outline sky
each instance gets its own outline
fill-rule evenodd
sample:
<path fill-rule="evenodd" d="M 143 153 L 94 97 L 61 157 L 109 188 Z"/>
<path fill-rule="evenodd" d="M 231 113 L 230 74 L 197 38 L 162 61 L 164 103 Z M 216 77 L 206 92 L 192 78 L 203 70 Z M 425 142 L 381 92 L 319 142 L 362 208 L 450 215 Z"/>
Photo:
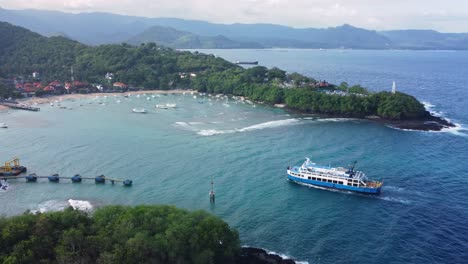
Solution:
<path fill-rule="evenodd" d="M 271 23 L 303 28 L 308 27 L 329 27 L 338 26 L 346 23 L 359 27 L 378 30 L 397 29 L 433 29 L 443 32 L 468 32 L 468 0 L 344 0 L 338 1 L 328 0 L 189 0 L 0 0 L 0 7 L 8 9 L 24 9 L 28 8 L 63 11 L 76 13 L 97 11 L 148 17 L 172 17 L 201 20 L 220 23 Z"/>

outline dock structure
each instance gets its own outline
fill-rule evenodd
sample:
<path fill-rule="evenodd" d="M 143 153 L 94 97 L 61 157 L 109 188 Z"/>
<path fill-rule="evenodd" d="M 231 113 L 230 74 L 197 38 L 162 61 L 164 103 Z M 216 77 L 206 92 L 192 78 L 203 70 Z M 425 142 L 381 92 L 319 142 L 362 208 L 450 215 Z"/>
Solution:
<path fill-rule="evenodd" d="M 40 108 L 31 106 L 29 105 L 24 104 L 14 101 L 0 101 L 0 105 L 6 106 L 11 108 L 24 110 L 33 111 L 40 111 Z"/>
<path fill-rule="evenodd" d="M 15 179 L 20 179 L 24 178 L 28 182 L 37 182 L 37 179 L 47 179 L 51 182 L 58 182 L 63 179 L 71 180 L 73 184 L 74 183 L 79 183 L 83 180 L 95 180 L 95 183 L 100 184 L 109 181 L 113 184 L 116 182 L 122 183 L 123 185 L 128 187 L 132 185 L 132 180 L 123 180 L 119 179 L 111 178 L 101 175 L 94 177 L 82 177 L 81 175 L 77 174 L 71 177 L 67 176 L 60 176 L 59 174 L 55 174 L 47 176 L 42 176 L 34 174 L 30 174 L 28 175 L 6 176 L 0 176 L 0 179 L 6 179 L 4 180 Z"/>
<path fill-rule="evenodd" d="M 5 162 L 4 165 L 5 166 L 0 166 L 0 176 L 16 176 L 27 171 L 27 168 L 23 166 L 20 165 L 19 160 L 19 159 L 15 157 L 10 160 Z"/>

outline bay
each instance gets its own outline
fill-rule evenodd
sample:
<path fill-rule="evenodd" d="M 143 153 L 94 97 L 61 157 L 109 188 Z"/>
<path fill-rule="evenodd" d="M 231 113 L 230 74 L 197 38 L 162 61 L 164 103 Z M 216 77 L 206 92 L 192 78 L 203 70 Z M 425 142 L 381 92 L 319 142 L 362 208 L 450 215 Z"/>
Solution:
<path fill-rule="evenodd" d="M 31 184 L 11 179 L 9 191 L 0 192 L 0 215 L 13 215 L 29 210 L 50 210 L 62 208 L 68 199 L 88 201 L 95 206 L 110 204 L 170 204 L 191 210 L 203 209 L 219 216 L 239 231 L 243 244 L 264 248 L 310 263 L 462 263 L 467 259 L 468 233 L 468 173 L 466 161 L 468 156 L 467 106 L 468 52 L 411 51 L 305 50 L 202 50 L 230 60 L 258 60 L 262 65 L 296 71 L 318 79 L 338 83 L 362 84 L 372 90 L 390 90 L 393 79 L 397 82 L 397 89 L 413 95 L 423 101 L 435 111 L 458 124 L 458 128 L 442 132 L 419 132 L 398 130 L 367 121 L 343 119 L 314 120 L 264 105 L 243 103 L 235 100 L 189 94 L 154 97 L 146 96 L 125 98 L 112 96 L 61 102 L 74 109 L 67 110 L 42 104 L 40 113 L 13 111 L 0 114 L 0 122 L 8 123 L 9 128 L 0 130 L 0 156 L 3 161 L 17 155 L 29 170 L 43 176 L 51 174 L 94 176 L 102 174 L 117 178 L 134 180 L 134 186 L 126 188 L 118 184 L 96 185 L 90 181 L 75 185 L 65 180 L 56 185 L 43 180 Z M 385 180 L 381 196 L 368 196 L 310 188 L 287 182 L 285 170 L 287 166 L 301 164 L 306 156 L 319 163 L 342 167 L 358 159 L 358 168 L 372 178 Z M 215 205 L 210 205 L 208 193 L 213 178 L 217 195 Z M 177 103 L 176 109 L 155 109 L 154 104 Z M 145 115 L 132 113 L 131 108 L 144 107 L 150 111 Z"/>

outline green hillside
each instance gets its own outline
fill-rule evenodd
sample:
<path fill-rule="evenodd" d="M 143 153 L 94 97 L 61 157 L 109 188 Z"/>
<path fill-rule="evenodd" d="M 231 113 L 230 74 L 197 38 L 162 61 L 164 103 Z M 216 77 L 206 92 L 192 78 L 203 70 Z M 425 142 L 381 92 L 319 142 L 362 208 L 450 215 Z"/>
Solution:
<path fill-rule="evenodd" d="M 213 93 L 220 93 L 246 96 L 254 100 L 272 103 L 286 103 L 290 108 L 305 112 L 360 117 L 375 115 L 386 119 L 399 120 L 425 118 L 428 114 L 421 103 L 413 97 L 402 93 L 393 94 L 385 92 L 371 93 L 359 86 L 349 87 L 342 85 L 338 86 L 317 81 L 312 78 L 295 73 L 289 74 L 277 68 L 269 69 L 261 66 L 245 69 L 220 58 L 210 55 L 178 51 L 151 43 L 143 44 L 137 47 L 126 44 L 115 45 L 87 46 L 63 37 L 43 37 L 28 30 L 5 23 L 0 23 L 0 33 L 3 37 L 0 41 L 0 77 L 7 78 L 20 75 L 28 76 L 34 71 L 39 71 L 43 79 L 47 81 L 55 80 L 64 81 L 71 80 L 69 68 L 73 67 L 75 79 L 92 83 L 107 83 L 104 77 L 107 72 L 114 72 L 115 80 L 127 83 L 131 86 L 147 89 L 155 89 L 192 88 Z"/>

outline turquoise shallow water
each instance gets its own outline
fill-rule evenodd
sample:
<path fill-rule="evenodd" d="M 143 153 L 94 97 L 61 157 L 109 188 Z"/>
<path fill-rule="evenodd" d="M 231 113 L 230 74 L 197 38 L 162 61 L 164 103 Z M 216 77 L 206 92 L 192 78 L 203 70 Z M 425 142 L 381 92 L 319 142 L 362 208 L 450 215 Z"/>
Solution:
<path fill-rule="evenodd" d="M 11 127 L 0 131 L 1 159 L 18 156 L 31 172 L 42 174 L 58 173 L 71 176 L 78 173 L 88 177 L 102 174 L 135 181 L 133 187 L 125 188 L 120 185 L 96 185 L 92 182 L 51 184 L 43 180 L 30 185 L 21 181 L 10 181 L 11 189 L 0 193 L 1 213 L 7 215 L 17 214 L 29 209 L 51 209 L 63 207 L 67 199 L 86 200 L 97 206 L 107 204 L 170 204 L 189 209 L 203 209 L 218 215 L 239 231 L 244 245 L 258 246 L 312 263 L 346 263 L 353 262 L 376 263 L 463 263 L 467 259 L 468 237 L 468 212 L 467 131 L 463 128 L 468 122 L 466 111 L 466 78 L 468 53 L 351 51 L 344 53 L 301 50 L 275 51 L 209 51 L 232 60 L 255 59 L 268 66 L 278 65 L 291 71 L 295 70 L 335 82 L 345 78 L 351 83 L 361 81 L 372 89 L 391 85 L 391 80 L 396 79 L 398 87 L 433 105 L 433 109 L 459 123 L 462 127 L 451 132 L 435 133 L 402 131 L 366 121 L 333 119 L 315 120 L 266 106 L 245 104 L 199 96 L 195 99 L 190 95 L 167 95 L 148 100 L 144 97 L 127 99 L 111 97 L 62 102 L 74 110 L 66 110 L 43 105 L 38 113 L 15 111 L 0 114 L 0 122 L 6 122 Z M 358 168 L 372 178 L 386 179 L 382 195 L 376 197 L 329 191 L 301 186 L 286 181 L 286 166 L 300 164 L 306 156 L 319 163 L 341 166 L 358 159 Z M 217 191 L 216 205 L 210 206 L 208 194 L 212 177 Z M 156 103 L 177 103 L 177 109 L 160 110 L 153 108 Z M 145 115 L 130 112 L 133 107 L 146 107 L 150 112 Z"/>

